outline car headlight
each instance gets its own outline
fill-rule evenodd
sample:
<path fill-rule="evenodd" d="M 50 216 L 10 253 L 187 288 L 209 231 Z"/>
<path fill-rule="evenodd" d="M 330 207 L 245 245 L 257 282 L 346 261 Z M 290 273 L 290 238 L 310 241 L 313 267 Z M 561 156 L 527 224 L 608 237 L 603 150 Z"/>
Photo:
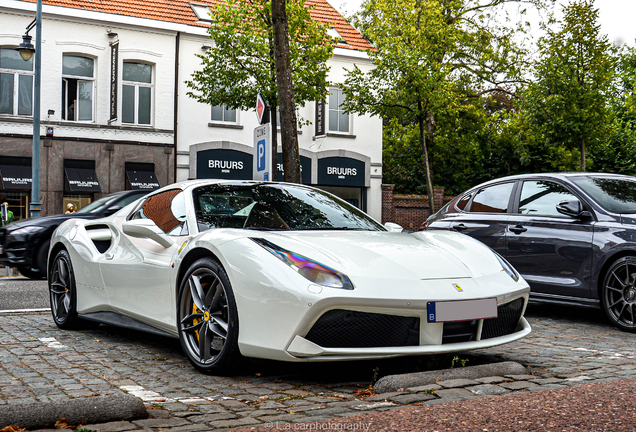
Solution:
<path fill-rule="evenodd" d="M 332 269 L 313 260 L 280 247 L 264 239 L 258 238 L 250 238 L 271 253 L 311 282 L 323 286 L 351 290 L 354 288 L 352 283 L 346 275 L 336 270 Z"/>
<path fill-rule="evenodd" d="M 12 235 L 25 235 L 34 233 L 42 230 L 45 227 L 40 226 L 36 226 L 30 225 L 32 226 L 27 226 L 19 228 L 15 230 L 10 233 Z"/>
<path fill-rule="evenodd" d="M 512 267 L 510 263 L 498 254 L 499 253 L 494 252 L 495 255 L 501 265 L 503 269 L 515 282 L 519 281 L 520 277 L 516 270 Z"/>

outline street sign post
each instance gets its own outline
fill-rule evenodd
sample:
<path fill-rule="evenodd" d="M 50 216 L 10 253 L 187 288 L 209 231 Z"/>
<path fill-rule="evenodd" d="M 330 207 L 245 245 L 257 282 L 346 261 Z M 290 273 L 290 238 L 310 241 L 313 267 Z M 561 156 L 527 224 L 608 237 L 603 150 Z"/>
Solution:
<path fill-rule="evenodd" d="M 254 129 L 254 151 L 253 174 L 253 180 L 271 181 L 272 177 L 271 135 L 271 126 L 270 122 L 265 124 Z"/>

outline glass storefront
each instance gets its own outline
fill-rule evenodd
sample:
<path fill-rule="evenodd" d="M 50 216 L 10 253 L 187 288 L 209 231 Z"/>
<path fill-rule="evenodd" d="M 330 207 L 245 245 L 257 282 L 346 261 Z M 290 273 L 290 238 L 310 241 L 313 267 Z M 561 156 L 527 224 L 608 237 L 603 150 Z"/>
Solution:
<path fill-rule="evenodd" d="M 0 204 L 6 202 L 7 202 L 9 211 L 13 212 L 14 218 L 16 221 L 20 219 L 28 217 L 29 199 L 31 193 L 25 192 L 14 192 L 0 191 Z"/>
<path fill-rule="evenodd" d="M 77 211 L 87 205 L 91 203 L 93 199 L 92 195 L 77 195 L 65 194 L 63 198 L 63 212 L 67 212 L 68 204 L 72 204 L 74 206 L 74 210 Z"/>

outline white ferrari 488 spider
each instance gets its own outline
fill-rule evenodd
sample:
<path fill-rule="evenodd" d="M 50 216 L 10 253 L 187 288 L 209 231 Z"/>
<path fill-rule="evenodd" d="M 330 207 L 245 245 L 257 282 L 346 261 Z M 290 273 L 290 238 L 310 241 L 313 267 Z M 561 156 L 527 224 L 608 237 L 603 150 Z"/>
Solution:
<path fill-rule="evenodd" d="M 52 238 L 48 264 L 48 279 L 53 318 L 60 328 L 71 329 L 96 321 L 179 338 L 190 363 L 203 372 L 217 372 L 229 367 L 239 355 L 287 361 L 317 361 L 363 359 L 460 351 L 507 343 L 528 335 L 531 328 L 523 316 L 529 296 L 529 286 L 504 259 L 480 242 L 458 233 L 439 231 L 409 233 L 391 232 L 358 209 L 323 191 L 302 185 L 260 182 L 195 180 L 165 187 L 146 196 L 106 218 L 95 220 L 72 219 L 61 224 Z"/>

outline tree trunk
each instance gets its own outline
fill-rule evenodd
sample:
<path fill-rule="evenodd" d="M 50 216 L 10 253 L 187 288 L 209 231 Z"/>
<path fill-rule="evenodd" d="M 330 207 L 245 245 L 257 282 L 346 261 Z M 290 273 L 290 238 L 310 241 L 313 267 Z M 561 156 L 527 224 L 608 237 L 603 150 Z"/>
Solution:
<path fill-rule="evenodd" d="M 297 123 L 291 72 L 291 66 L 289 50 L 289 34 L 285 0 L 272 0 L 272 15 L 275 63 L 281 123 L 281 133 L 284 176 L 286 182 L 301 183 L 299 152 L 297 134 Z"/>
<path fill-rule="evenodd" d="M 270 120 L 272 132 L 271 139 L 272 170 L 271 175 L 271 181 L 277 181 L 278 154 L 277 151 L 278 135 L 277 128 L 278 130 L 277 120 L 276 116 L 277 108 L 275 104 L 270 104 Z"/>
<path fill-rule="evenodd" d="M 585 172 L 586 170 L 585 148 L 585 137 L 581 138 L 581 172 Z"/>
<path fill-rule="evenodd" d="M 420 117 L 419 121 L 420 135 L 420 140 L 422 148 L 422 153 L 423 159 L 425 166 L 426 180 L 426 184 L 427 192 L 429 200 L 429 208 L 431 214 L 435 213 L 434 193 L 432 183 L 431 173 L 429 163 L 427 147 L 426 140 L 426 136 L 425 121 Z"/>

